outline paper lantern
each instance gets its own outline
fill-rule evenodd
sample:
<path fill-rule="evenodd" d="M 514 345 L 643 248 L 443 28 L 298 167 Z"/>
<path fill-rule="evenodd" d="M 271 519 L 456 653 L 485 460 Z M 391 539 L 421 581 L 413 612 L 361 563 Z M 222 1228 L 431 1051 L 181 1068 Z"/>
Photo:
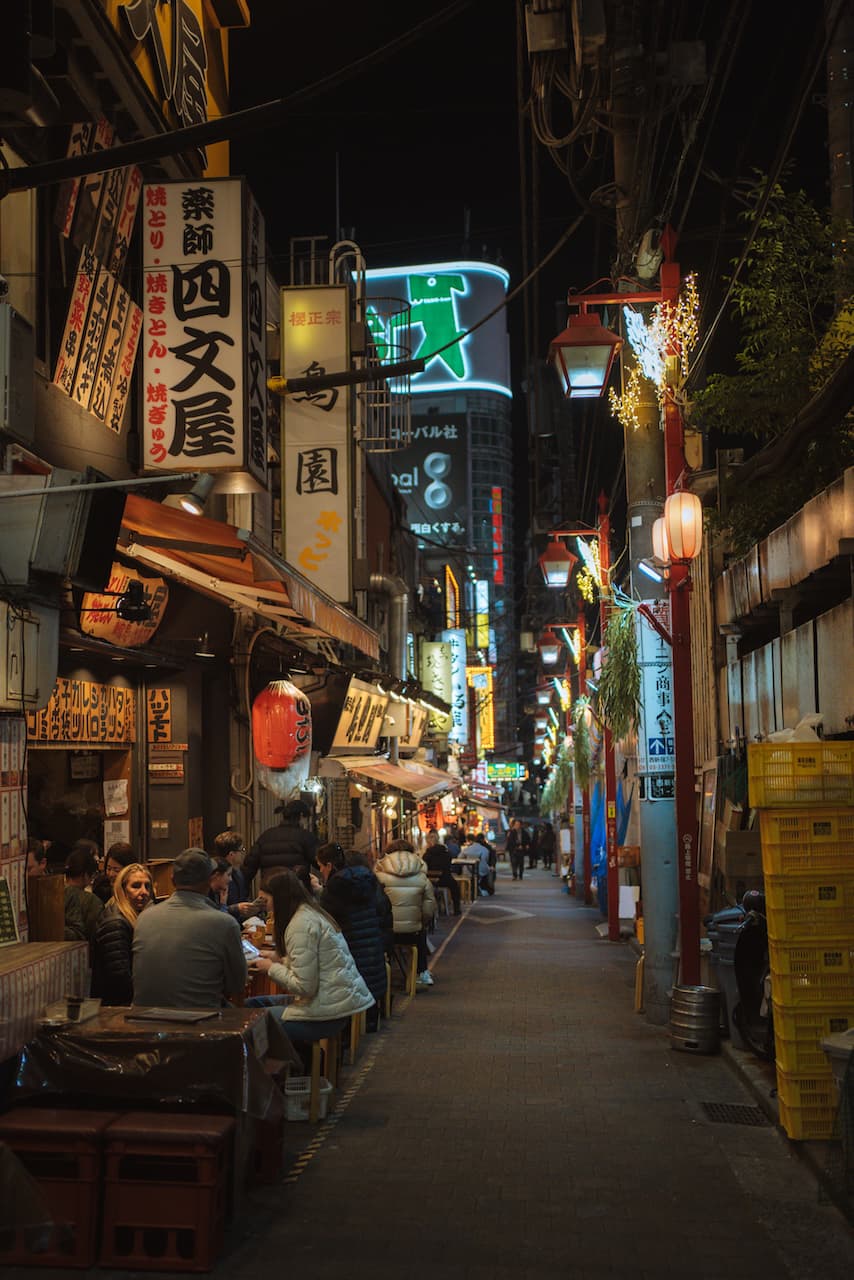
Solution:
<path fill-rule="evenodd" d="M 654 558 L 663 564 L 669 564 L 671 559 L 670 549 L 667 538 L 667 529 L 663 515 L 655 520 L 652 527 L 652 545 Z"/>
<path fill-rule="evenodd" d="M 260 765 L 274 769 L 286 769 L 310 753 L 312 740 L 311 705 L 309 697 L 289 681 L 280 680 L 272 682 L 255 698 L 252 708 L 252 727 L 254 754 Z"/>
<path fill-rule="evenodd" d="M 683 561 L 693 560 L 699 555 L 701 548 L 703 527 L 701 502 L 697 495 L 683 491 L 678 491 L 665 499 L 664 518 L 668 543 L 672 560 Z"/>

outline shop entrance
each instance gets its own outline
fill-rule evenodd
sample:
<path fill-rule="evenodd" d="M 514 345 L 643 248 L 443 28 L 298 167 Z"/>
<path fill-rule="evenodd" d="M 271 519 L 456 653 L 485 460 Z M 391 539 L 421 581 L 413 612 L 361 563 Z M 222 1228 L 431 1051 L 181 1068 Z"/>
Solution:
<path fill-rule="evenodd" d="M 75 841 L 83 838 L 95 841 L 100 850 L 120 839 L 130 840 L 129 803 L 130 751 L 88 747 L 81 749 L 30 747 L 28 754 L 28 834 L 48 842 L 48 865 L 52 872 L 64 870 L 65 860 Z M 124 816 L 119 818 L 110 815 L 120 810 Z"/>

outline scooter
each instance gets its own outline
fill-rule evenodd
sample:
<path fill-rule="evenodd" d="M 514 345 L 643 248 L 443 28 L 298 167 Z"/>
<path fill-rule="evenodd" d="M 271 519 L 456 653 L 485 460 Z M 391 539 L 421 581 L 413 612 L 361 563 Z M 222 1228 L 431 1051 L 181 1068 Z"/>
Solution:
<path fill-rule="evenodd" d="M 737 934 L 733 961 L 739 999 L 732 1013 L 732 1019 L 747 1047 L 763 1060 L 774 1060 L 774 1041 L 770 970 L 765 895 L 759 890 L 750 890 L 744 895 L 741 905 L 745 915 Z"/>

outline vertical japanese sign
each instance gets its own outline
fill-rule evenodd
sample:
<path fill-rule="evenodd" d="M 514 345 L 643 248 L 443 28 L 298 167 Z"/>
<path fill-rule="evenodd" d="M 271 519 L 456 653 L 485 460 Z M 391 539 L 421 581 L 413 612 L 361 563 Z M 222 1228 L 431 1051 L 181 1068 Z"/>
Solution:
<path fill-rule="evenodd" d="M 147 741 L 151 744 L 169 743 L 172 739 L 171 712 L 171 690 L 167 688 L 149 688 L 146 694 L 147 722 Z"/>
<path fill-rule="evenodd" d="M 448 738 L 464 746 L 468 741 L 468 706 L 466 676 L 466 660 L 467 654 L 465 630 L 460 628 L 442 630 L 441 639 L 451 647 L 451 713 L 452 725 Z"/>
<path fill-rule="evenodd" d="M 638 773 L 649 778 L 647 799 L 670 799 L 674 798 L 675 746 L 673 711 L 673 681 L 671 648 L 665 639 L 642 614 L 636 614 L 638 633 L 638 655 L 641 672 L 641 712 L 638 733 Z M 666 632 L 670 632 L 670 615 L 669 602 L 666 598 L 645 602 Z"/>
<path fill-rule="evenodd" d="M 247 329 L 249 277 L 244 269 L 246 192 L 240 179 L 215 179 L 186 183 L 162 183 L 143 186 L 144 313 L 143 318 L 143 465 L 147 471 L 208 470 L 249 470 L 259 480 L 248 443 L 250 374 Z M 265 329 L 263 292 L 255 301 L 255 325 Z M 255 224 L 259 245 L 263 240 L 262 224 Z"/>
<path fill-rule="evenodd" d="M 493 562 L 493 581 L 495 585 L 505 585 L 504 560 L 503 492 L 502 488 L 493 486 L 491 490 L 491 499 L 490 504 L 492 524 Z"/>
<path fill-rule="evenodd" d="M 351 435 L 348 391 L 342 387 L 315 392 L 307 391 L 286 397 L 282 417 L 282 511 L 284 556 L 311 581 L 339 602 L 351 600 L 351 528 L 353 505 L 351 494 Z M 282 289 L 281 372 L 285 378 L 316 376 L 350 369 L 348 289 L 343 286 Z"/>
<path fill-rule="evenodd" d="M 481 758 L 483 751 L 495 749 L 494 715 L 493 669 L 487 665 L 481 667 L 468 667 L 466 671 L 467 682 L 474 692 L 477 730 L 477 744 L 478 758 Z"/>
<path fill-rule="evenodd" d="M 246 291 L 246 428 L 247 466 L 254 477 L 266 485 L 267 465 L 267 388 L 266 365 L 266 257 L 265 224 L 259 208 L 251 194 L 247 190 L 245 269 Z"/>
<path fill-rule="evenodd" d="M 446 641 L 424 641 L 421 647 L 421 682 L 423 689 L 450 704 L 452 700 L 452 655 L 451 644 Z M 446 714 L 431 709 L 428 721 L 428 729 L 431 734 L 444 735 L 450 733 L 453 725 L 452 714 Z"/>
<path fill-rule="evenodd" d="M 71 396 L 75 381 L 75 375 L 88 315 L 90 300 L 98 268 L 94 255 L 88 247 L 84 246 L 80 254 L 64 332 L 57 360 L 53 381 L 66 395 Z"/>

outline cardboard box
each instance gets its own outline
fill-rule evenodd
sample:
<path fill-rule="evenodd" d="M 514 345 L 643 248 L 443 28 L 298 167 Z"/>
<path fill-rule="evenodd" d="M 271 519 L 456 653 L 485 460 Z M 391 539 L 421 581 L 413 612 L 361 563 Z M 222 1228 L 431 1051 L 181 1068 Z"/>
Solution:
<path fill-rule="evenodd" d="M 719 869 L 725 877 L 748 878 L 762 880 L 762 865 L 761 844 L 758 830 L 746 831 L 724 830 L 722 842 L 716 847 L 716 861 Z"/>

